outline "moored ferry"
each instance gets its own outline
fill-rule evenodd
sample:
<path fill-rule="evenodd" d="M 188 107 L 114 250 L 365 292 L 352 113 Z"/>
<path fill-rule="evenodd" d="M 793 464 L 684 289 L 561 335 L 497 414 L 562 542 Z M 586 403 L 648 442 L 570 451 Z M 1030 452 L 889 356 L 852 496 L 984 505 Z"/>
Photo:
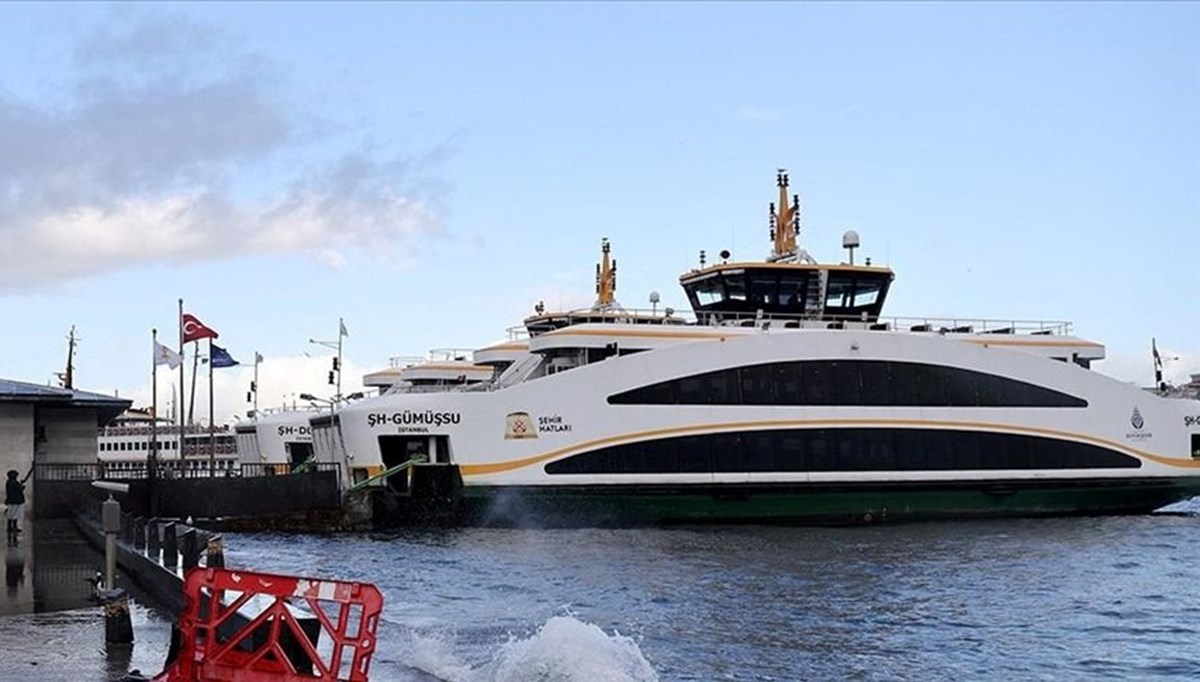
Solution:
<path fill-rule="evenodd" d="M 183 447 L 180 447 L 180 429 L 177 423 L 160 417 L 156 418 L 150 411 L 131 409 L 99 431 L 97 456 L 103 478 L 140 478 L 146 475 L 148 457 L 153 450 L 158 453 L 157 461 L 165 476 L 195 476 L 224 475 L 234 472 L 238 467 L 234 434 L 227 426 L 217 426 L 210 432 L 209 427 L 196 424 L 187 425 L 183 432 Z"/>
<path fill-rule="evenodd" d="M 1090 369 L 1105 354 L 1103 345 L 1074 335 L 1068 322 L 908 319 L 885 317 L 882 310 L 895 275 L 889 268 L 853 262 L 859 236 L 846 233 L 849 262 L 823 265 L 799 247 L 799 198 L 787 196 L 787 174 L 778 173 L 779 202 L 771 209 L 771 253 L 766 260 L 704 262 L 679 278 L 694 313 L 627 311 L 613 302 L 613 273 L 605 246 L 595 307 L 551 316 L 540 311 L 526 320 L 526 348 L 514 354 L 497 377 L 477 385 L 433 392 L 388 392 L 312 421 L 318 458 L 345 463 L 355 479 L 421 456 L 461 481 L 461 504 L 472 521 L 487 523 L 655 523 L 723 521 L 844 523 L 975 516 L 1140 513 L 1200 494 L 1200 402 L 1153 395 Z"/>
<path fill-rule="evenodd" d="M 254 412 L 251 419 L 234 425 L 237 459 L 245 474 L 278 474 L 291 473 L 314 459 L 310 418 L 316 411 L 312 409 L 281 408 L 276 410 L 265 409 Z"/>

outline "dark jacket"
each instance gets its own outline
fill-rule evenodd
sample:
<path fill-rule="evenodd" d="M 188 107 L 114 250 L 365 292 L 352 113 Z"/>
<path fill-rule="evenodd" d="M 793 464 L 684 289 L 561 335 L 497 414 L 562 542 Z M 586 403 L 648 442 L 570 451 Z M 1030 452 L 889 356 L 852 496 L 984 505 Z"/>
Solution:
<path fill-rule="evenodd" d="M 6 485 L 5 504 L 25 504 L 24 486 L 21 482 L 15 479 L 6 479 Z"/>

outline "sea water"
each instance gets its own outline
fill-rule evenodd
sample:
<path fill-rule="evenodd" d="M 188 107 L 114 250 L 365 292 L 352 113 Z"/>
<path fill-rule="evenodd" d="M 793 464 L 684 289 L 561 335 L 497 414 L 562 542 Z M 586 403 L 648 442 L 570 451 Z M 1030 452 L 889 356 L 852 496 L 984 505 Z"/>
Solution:
<path fill-rule="evenodd" d="M 371 582 L 382 589 L 386 603 L 370 679 L 465 682 L 712 680 L 1200 679 L 1200 500 L 1155 515 L 947 522 L 842 528 L 731 526 L 648 529 L 462 529 L 326 535 L 232 534 L 225 539 L 230 566 Z"/>

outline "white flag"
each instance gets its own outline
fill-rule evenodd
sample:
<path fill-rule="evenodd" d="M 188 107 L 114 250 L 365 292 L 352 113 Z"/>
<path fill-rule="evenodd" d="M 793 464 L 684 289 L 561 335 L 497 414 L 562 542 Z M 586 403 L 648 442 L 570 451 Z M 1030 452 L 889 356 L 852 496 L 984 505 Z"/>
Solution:
<path fill-rule="evenodd" d="M 178 368 L 182 362 L 181 356 L 175 351 L 160 343 L 155 342 L 154 355 L 154 365 L 166 364 L 172 369 Z"/>
<path fill-rule="evenodd" d="M 256 364 L 264 362 L 264 358 L 260 353 L 256 352 L 255 355 L 255 362 Z"/>
<path fill-rule="evenodd" d="M 345 326 L 343 321 L 339 318 L 340 334 L 342 336 L 348 337 L 348 332 Z"/>

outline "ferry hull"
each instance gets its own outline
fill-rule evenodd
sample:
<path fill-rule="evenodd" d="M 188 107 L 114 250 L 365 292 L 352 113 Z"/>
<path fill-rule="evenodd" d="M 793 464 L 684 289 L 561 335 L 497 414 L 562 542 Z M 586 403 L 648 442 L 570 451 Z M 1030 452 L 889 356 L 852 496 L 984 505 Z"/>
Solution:
<path fill-rule="evenodd" d="M 793 485 L 731 484 L 704 486 L 525 486 L 465 487 L 461 507 L 468 524 L 490 526 L 613 526 L 706 523 L 767 523 L 809 525 L 843 525 L 958 518 L 1143 514 L 1200 495 L 1200 478 L 1141 478 L 1098 480 L 998 480 L 979 482 Z"/>

